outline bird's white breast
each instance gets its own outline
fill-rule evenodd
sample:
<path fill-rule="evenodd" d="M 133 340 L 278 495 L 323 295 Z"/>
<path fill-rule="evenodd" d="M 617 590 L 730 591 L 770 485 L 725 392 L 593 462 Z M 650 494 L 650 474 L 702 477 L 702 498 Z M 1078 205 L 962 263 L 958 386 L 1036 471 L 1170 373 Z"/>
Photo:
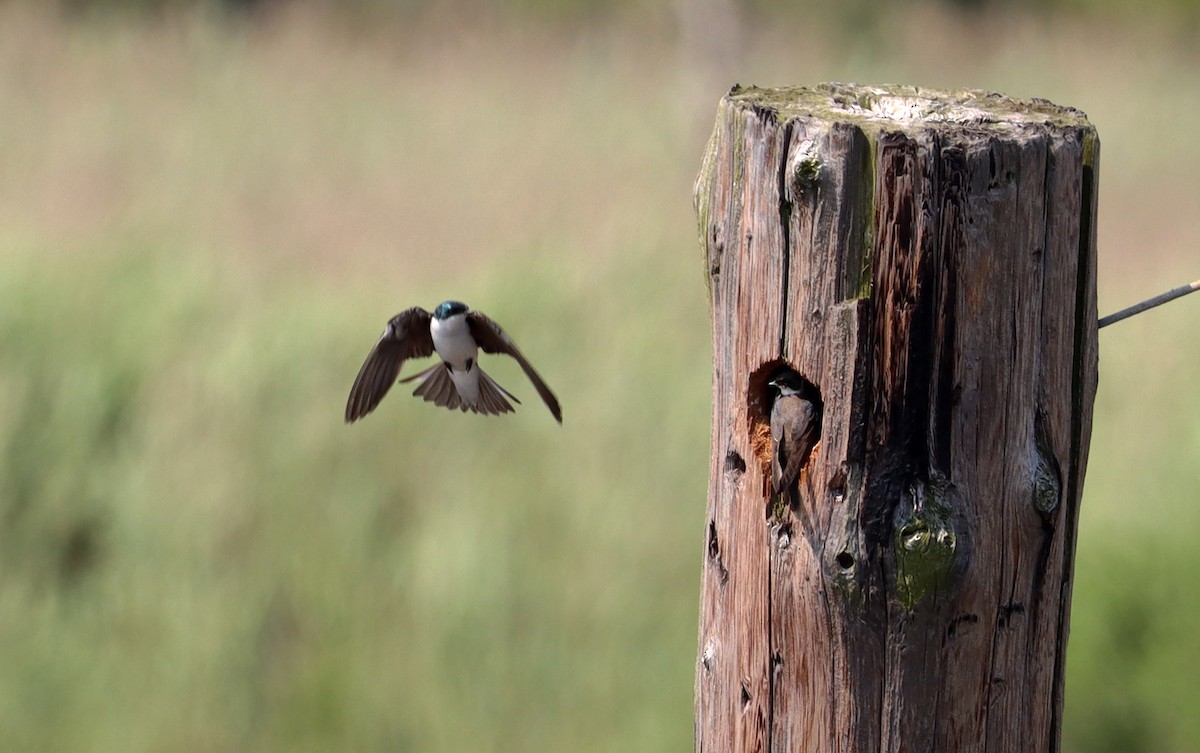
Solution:
<path fill-rule="evenodd" d="M 435 349 L 442 360 L 448 363 L 456 370 L 465 369 L 467 360 L 476 361 L 478 348 L 468 326 L 465 314 L 458 314 L 444 319 L 431 319 L 430 329 Z"/>

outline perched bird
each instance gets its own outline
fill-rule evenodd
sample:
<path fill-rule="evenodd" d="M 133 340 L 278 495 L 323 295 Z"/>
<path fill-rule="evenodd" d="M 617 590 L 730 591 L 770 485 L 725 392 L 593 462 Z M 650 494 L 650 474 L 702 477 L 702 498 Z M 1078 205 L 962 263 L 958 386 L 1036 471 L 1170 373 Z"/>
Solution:
<path fill-rule="evenodd" d="M 805 389 L 800 376 L 789 370 L 777 376 L 768 384 L 779 392 L 772 405 L 770 415 L 770 428 L 772 440 L 772 489 L 777 494 L 783 493 L 794 486 L 820 434 L 820 419 L 818 406 L 803 396 Z"/>
<path fill-rule="evenodd" d="M 346 423 L 352 423 L 374 410 L 396 380 L 404 360 L 437 354 L 441 361 L 427 369 L 399 381 L 421 380 L 413 393 L 439 406 L 490 415 L 497 415 L 515 411 L 509 401 L 520 403 L 518 399 L 498 384 L 481 369 L 477 362 L 478 351 L 508 354 L 517 361 L 557 421 L 562 422 L 561 408 L 555 396 L 501 327 L 485 315 L 457 301 L 446 301 L 437 306 L 432 314 L 419 307 L 413 307 L 393 317 L 363 364 L 350 391 L 345 414 Z"/>

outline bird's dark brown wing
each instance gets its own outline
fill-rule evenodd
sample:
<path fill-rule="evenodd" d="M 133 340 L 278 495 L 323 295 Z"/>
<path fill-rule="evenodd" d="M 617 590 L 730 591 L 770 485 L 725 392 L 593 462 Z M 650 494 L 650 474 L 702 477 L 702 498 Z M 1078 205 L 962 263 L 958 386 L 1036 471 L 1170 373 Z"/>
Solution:
<path fill-rule="evenodd" d="M 486 353 L 501 353 L 509 355 L 517 361 L 557 421 L 562 424 L 562 412 L 557 398 L 522 354 L 512 340 L 501 327 L 485 315 L 477 311 L 472 311 L 466 314 L 471 333 L 479 347 Z"/>
<path fill-rule="evenodd" d="M 795 397 L 783 397 L 776 401 L 771 429 L 775 452 L 773 475 L 773 485 L 775 493 L 780 493 L 789 488 L 796 482 L 818 437 L 819 423 L 816 408 L 810 401 Z"/>
<path fill-rule="evenodd" d="M 351 388 L 345 412 L 346 423 L 352 423 L 374 410 L 396 380 L 404 361 L 411 358 L 426 357 L 433 354 L 434 347 L 430 331 L 430 313 L 418 307 L 413 307 L 397 315 L 390 320 L 384 332 L 364 362 Z"/>

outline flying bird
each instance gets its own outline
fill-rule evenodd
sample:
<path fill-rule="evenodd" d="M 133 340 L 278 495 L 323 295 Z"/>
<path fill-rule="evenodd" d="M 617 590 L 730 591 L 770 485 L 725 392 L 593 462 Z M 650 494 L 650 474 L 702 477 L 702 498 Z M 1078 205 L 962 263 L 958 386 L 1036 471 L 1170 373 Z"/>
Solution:
<path fill-rule="evenodd" d="M 437 306 L 432 314 L 419 307 L 413 307 L 393 317 L 363 364 L 351 388 L 345 412 L 346 423 L 352 423 L 374 410 L 393 384 L 405 360 L 436 355 L 441 360 L 425 370 L 398 381 L 421 380 L 412 394 L 440 406 L 488 415 L 497 415 L 515 411 L 509 400 L 520 404 L 519 400 L 498 384 L 478 366 L 477 352 L 508 354 L 517 361 L 557 421 L 562 422 L 561 408 L 555 396 L 503 329 L 490 318 L 458 301 L 446 301 Z"/>
<path fill-rule="evenodd" d="M 820 434 L 820 413 L 818 407 L 804 396 L 805 390 L 801 377 L 793 372 L 787 371 L 777 376 L 768 384 L 779 392 L 772 405 L 770 416 L 770 427 L 772 442 L 772 486 L 775 493 L 780 494 L 792 488 L 796 483 Z"/>

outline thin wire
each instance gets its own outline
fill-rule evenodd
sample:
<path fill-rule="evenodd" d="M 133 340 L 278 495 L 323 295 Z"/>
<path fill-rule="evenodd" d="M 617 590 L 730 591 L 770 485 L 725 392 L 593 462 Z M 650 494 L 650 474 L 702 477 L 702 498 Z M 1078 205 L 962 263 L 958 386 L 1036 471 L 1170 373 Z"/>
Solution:
<path fill-rule="evenodd" d="M 1102 328 L 1109 325 L 1181 297 L 1200 289 L 1200 279 L 1181 286 L 1099 319 L 1097 328 Z"/>

